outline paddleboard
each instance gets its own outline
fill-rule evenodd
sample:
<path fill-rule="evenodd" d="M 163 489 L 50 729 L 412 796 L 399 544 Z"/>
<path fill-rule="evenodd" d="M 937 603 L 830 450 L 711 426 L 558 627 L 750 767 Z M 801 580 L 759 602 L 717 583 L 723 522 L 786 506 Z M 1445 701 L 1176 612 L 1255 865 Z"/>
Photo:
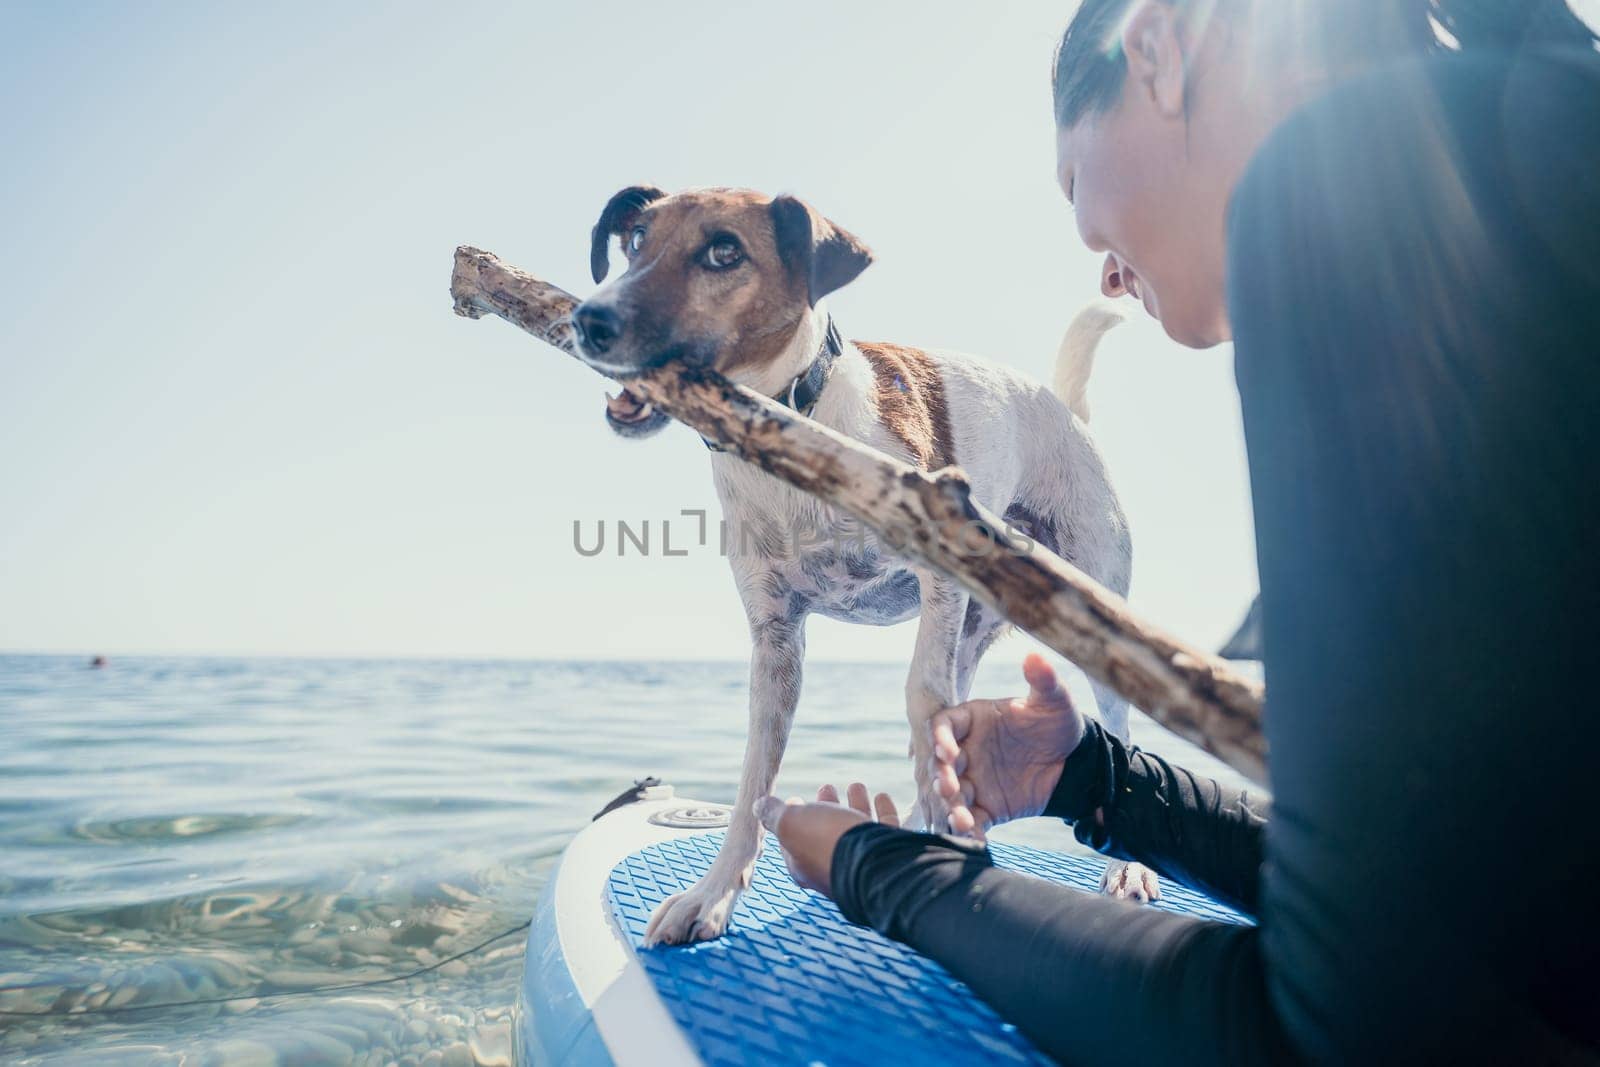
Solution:
<path fill-rule="evenodd" d="M 938 965 L 872 931 L 846 923 L 830 900 L 795 886 L 771 837 L 725 936 L 685 947 L 642 948 L 644 927 L 659 901 L 691 885 L 710 865 L 722 840 L 729 808 L 676 796 L 671 786 L 651 782 L 622 797 L 570 842 L 532 918 L 516 1012 L 515 1043 L 518 1064 L 741 1067 L 752 1063 L 814 1067 L 849 1067 L 898 1062 L 947 1062 L 956 1048 L 962 1063 L 1041 1064 L 1050 1062 L 1019 1032 Z M 1104 860 L 998 844 L 990 846 L 997 864 L 1095 893 Z M 1247 921 L 1234 911 L 1166 881 L 1160 908 L 1232 922 Z"/>

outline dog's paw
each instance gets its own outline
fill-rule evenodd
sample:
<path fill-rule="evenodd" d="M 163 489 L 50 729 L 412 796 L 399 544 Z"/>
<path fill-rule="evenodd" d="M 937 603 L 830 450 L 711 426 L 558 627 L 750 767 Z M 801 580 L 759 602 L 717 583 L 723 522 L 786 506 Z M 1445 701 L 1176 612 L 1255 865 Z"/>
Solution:
<path fill-rule="evenodd" d="M 733 887 L 698 884 L 685 891 L 674 895 L 661 903 L 653 914 L 645 932 L 644 943 L 647 948 L 660 944 L 677 945 L 718 938 L 726 931 L 739 890 Z"/>
<path fill-rule="evenodd" d="M 1155 872 L 1140 864 L 1114 861 L 1106 867 L 1101 880 L 1101 892 L 1110 897 L 1127 900 L 1137 903 L 1147 903 L 1161 899 L 1158 877 Z"/>

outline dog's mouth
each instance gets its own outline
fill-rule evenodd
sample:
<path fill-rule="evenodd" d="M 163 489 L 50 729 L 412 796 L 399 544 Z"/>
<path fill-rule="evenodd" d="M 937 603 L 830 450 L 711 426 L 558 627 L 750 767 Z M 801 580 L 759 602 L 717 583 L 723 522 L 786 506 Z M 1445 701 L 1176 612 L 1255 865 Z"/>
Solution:
<path fill-rule="evenodd" d="M 623 426 L 637 426 L 648 422 L 656 412 L 653 405 L 624 386 L 618 395 L 607 394 L 607 416 L 613 423 Z"/>
<path fill-rule="evenodd" d="M 615 396 L 608 392 L 605 413 L 606 424 L 618 435 L 628 438 L 642 438 L 654 435 L 672 421 L 667 412 L 650 402 L 639 392 L 628 387 L 627 380 L 669 363 L 678 363 L 688 368 L 708 367 L 710 360 L 707 350 L 677 343 L 644 361 L 630 364 L 626 370 L 604 370 L 621 388 Z"/>
<path fill-rule="evenodd" d="M 619 396 L 608 395 L 605 416 L 608 426 L 619 436 L 636 439 L 652 436 L 664 428 L 671 420 L 665 412 L 624 386 Z"/>

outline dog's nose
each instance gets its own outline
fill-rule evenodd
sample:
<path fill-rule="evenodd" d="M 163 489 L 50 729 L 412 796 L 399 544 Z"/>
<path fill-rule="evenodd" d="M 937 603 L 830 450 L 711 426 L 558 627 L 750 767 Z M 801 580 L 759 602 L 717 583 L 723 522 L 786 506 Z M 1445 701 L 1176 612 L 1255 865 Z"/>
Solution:
<path fill-rule="evenodd" d="M 621 332 L 620 319 L 614 310 L 608 307 L 591 305 L 586 303 L 575 309 L 572 318 L 579 342 L 590 353 L 597 355 L 605 353 L 615 342 Z"/>

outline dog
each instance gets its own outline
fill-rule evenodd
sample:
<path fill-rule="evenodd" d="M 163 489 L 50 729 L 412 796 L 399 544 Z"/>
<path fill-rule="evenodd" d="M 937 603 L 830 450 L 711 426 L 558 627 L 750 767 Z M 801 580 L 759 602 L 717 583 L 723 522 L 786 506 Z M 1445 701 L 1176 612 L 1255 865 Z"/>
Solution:
<path fill-rule="evenodd" d="M 719 188 L 670 193 L 643 184 L 619 191 L 606 205 L 592 233 L 591 268 L 597 285 L 608 275 L 611 240 L 620 237 L 628 268 L 574 309 L 572 319 L 580 358 L 625 386 L 607 402 L 606 420 L 618 435 L 641 438 L 662 429 L 669 417 L 626 389 L 626 378 L 668 361 L 711 368 L 844 434 L 929 471 L 960 464 L 976 498 L 1026 538 L 1045 545 L 1118 594 L 1127 594 L 1132 546 L 1126 520 L 1086 428 L 1085 390 L 1097 341 L 1121 316 L 1097 307 L 1077 318 L 1064 340 L 1056 378 L 1062 397 L 1009 369 L 977 359 L 882 343 L 844 342 L 834 328 L 824 300 L 867 268 L 873 255 L 858 239 L 794 197 Z M 744 462 L 712 450 L 712 474 L 729 530 L 757 532 L 728 553 L 752 639 L 748 739 L 738 791 L 724 845 L 707 873 L 691 888 L 663 902 L 647 927 L 646 944 L 683 943 L 720 936 L 759 856 L 764 834 L 751 809 L 773 786 L 801 692 L 805 619 L 810 613 L 873 626 L 920 620 L 905 695 L 920 821 L 927 827 L 946 826 L 942 800 L 932 786 L 928 719 L 939 709 L 965 701 L 981 657 L 1006 628 L 1005 620 L 944 575 L 909 560 L 847 516 Z M 1158 896 L 1155 875 L 1138 865 L 1116 863 L 1102 885 L 1112 895 L 1138 900 Z M 1128 704 L 1109 687 L 1095 686 L 1100 715 L 1113 734 L 1128 737 Z"/>

